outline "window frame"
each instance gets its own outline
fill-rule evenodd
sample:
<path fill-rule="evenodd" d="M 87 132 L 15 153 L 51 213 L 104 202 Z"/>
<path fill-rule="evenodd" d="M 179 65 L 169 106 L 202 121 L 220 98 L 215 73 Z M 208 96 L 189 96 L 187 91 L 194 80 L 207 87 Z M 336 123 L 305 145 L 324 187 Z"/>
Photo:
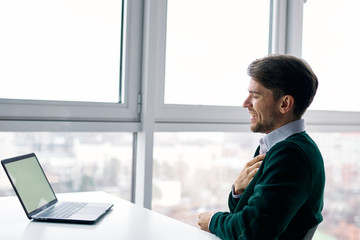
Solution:
<path fill-rule="evenodd" d="M 244 124 L 248 125 L 248 121 L 249 117 L 247 112 L 243 107 L 228 106 L 224 106 L 165 104 L 164 102 L 166 39 L 166 15 L 167 1 L 161 1 L 152 10 L 153 15 L 156 15 L 156 19 L 149 19 L 148 25 L 150 34 L 144 40 L 154 44 L 148 47 L 156 50 L 149 52 L 148 59 L 157 59 L 156 63 L 152 62 L 154 70 L 147 76 L 151 84 L 155 86 L 156 94 L 154 94 L 155 109 L 154 116 L 155 127 L 156 131 L 179 131 L 179 128 L 184 130 L 200 128 L 204 130 L 217 131 L 222 129 L 227 132 L 229 128 L 239 129 L 244 129 L 242 125 Z M 269 53 L 274 54 L 289 54 L 301 57 L 302 46 L 303 10 L 303 4 L 307 1 L 301 0 L 288 1 L 276 0 L 270 0 L 270 15 L 271 21 L 270 26 Z M 308 110 L 304 116 L 308 125 L 312 125 L 312 129 L 317 129 L 321 131 L 350 129 L 348 127 L 356 128 L 360 126 L 360 112 L 333 111 L 319 110 Z"/>
<path fill-rule="evenodd" d="M 138 101 L 138 96 L 140 93 L 141 69 L 142 24 L 142 1 L 125 1 L 123 3 L 123 30 L 122 48 L 120 80 L 124 82 L 125 89 L 122 90 L 123 94 L 124 103 L 108 103 L 86 102 L 60 101 L 29 100 L 7 99 L 0 99 L 0 129 L 3 131 L 11 131 L 19 129 L 29 131 L 40 131 L 57 129 L 63 131 L 74 131 L 93 130 L 95 125 L 100 126 L 95 129 L 111 131 L 116 129 L 119 130 L 119 124 L 114 123 L 125 123 L 124 130 L 133 131 L 138 131 L 140 128 L 139 124 L 134 124 L 139 122 Z M 60 123 L 61 127 L 54 127 Z M 27 127 L 23 127 L 24 123 L 26 123 Z M 85 125 L 80 123 L 86 123 Z"/>
<path fill-rule="evenodd" d="M 147 77 L 143 83 L 147 86 L 151 86 L 152 95 L 147 96 L 146 100 L 154 103 L 144 109 L 149 112 L 143 117 L 149 121 L 147 129 L 143 129 L 143 133 L 150 139 L 147 146 L 151 150 L 145 150 L 144 156 L 141 163 L 141 171 L 148 173 L 148 176 L 138 180 L 143 181 L 140 188 L 148 190 L 145 193 L 141 191 L 141 199 L 137 202 L 151 209 L 151 191 L 152 183 L 148 181 L 152 179 L 149 173 L 152 169 L 153 160 L 152 158 L 153 138 L 154 132 L 189 131 L 223 131 L 227 132 L 240 131 L 249 131 L 248 122 L 249 117 L 247 111 L 241 107 L 217 106 L 180 105 L 176 104 L 164 104 L 165 65 L 166 37 L 166 17 L 167 1 L 149 1 L 145 6 L 145 18 L 144 53 L 144 62 L 145 66 L 143 74 Z M 302 43 L 302 32 L 303 4 L 307 1 L 301 0 L 293 0 L 289 1 L 275 0 L 270 0 L 270 12 L 271 21 L 270 26 L 269 49 L 269 53 L 276 54 L 290 54 L 301 57 Z M 360 112 L 348 112 L 328 111 L 308 110 L 304 116 L 307 126 L 308 131 L 318 131 L 322 132 L 337 131 L 360 131 Z"/>
<path fill-rule="evenodd" d="M 161 130 L 164 123 L 167 126 L 172 123 L 182 123 L 186 124 L 193 123 L 197 125 L 200 123 L 205 123 L 209 126 L 214 124 L 216 125 L 224 123 L 237 125 L 240 124 L 244 124 L 248 122 L 248 112 L 239 106 L 223 106 L 201 105 L 173 104 L 164 104 L 165 86 L 165 68 L 166 46 L 166 33 L 167 5 L 167 1 L 162 1 L 157 3 L 158 7 L 153 9 L 154 13 L 158 18 L 155 20 L 150 19 L 149 26 L 155 34 L 151 34 L 147 37 L 157 39 L 157 41 L 149 39 L 149 42 L 154 42 L 153 48 L 158 50 L 151 53 L 150 59 L 158 59 L 156 67 L 157 69 L 150 78 L 150 79 L 156 87 L 155 102 L 155 111 L 154 122 L 155 120 L 157 130 Z M 153 24 L 150 22 L 154 21 Z"/>

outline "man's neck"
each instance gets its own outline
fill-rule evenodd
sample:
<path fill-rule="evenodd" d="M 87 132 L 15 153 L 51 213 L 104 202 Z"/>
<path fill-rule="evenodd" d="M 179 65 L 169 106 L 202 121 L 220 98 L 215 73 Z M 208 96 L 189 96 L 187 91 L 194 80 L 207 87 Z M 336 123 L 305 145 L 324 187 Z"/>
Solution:
<path fill-rule="evenodd" d="M 286 114 L 288 115 L 283 115 L 282 119 L 281 117 L 280 119 L 272 130 L 268 132 L 265 133 L 268 134 L 269 134 L 277 129 L 290 123 L 301 119 L 301 117 L 296 117 L 292 114 Z"/>
<path fill-rule="evenodd" d="M 292 135 L 296 133 L 299 133 L 305 131 L 305 121 L 303 120 L 298 120 L 300 121 L 294 121 L 288 123 L 288 124 L 281 126 L 283 127 L 278 128 L 266 135 L 262 138 L 260 140 L 260 153 L 265 153 L 274 145 L 278 142 L 283 140 Z"/>

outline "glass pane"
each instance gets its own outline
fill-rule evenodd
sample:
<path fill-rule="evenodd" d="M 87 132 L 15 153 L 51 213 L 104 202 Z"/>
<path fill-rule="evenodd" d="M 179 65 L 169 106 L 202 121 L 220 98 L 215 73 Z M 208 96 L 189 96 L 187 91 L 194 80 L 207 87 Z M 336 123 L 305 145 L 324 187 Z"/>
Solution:
<path fill-rule="evenodd" d="M 360 87 L 360 83 L 358 75 L 358 55 L 360 55 L 360 31 L 358 25 L 360 21 L 360 15 L 358 14 L 360 7 L 360 1 L 346 0 L 339 1 L 333 0 L 317 0 L 315 1 L 307 1 L 304 5 L 304 20 L 303 43 L 303 57 L 313 68 L 319 79 L 319 87 L 317 95 L 310 109 L 323 110 L 360 111 L 360 106 L 358 103 L 358 90 Z"/>
<path fill-rule="evenodd" d="M 259 135 L 251 133 L 239 133 L 235 134 L 225 133 L 200 133 L 155 133 L 155 140 L 154 155 L 153 192 L 152 209 L 161 213 L 195 226 L 197 226 L 197 214 L 206 210 L 227 210 L 227 197 L 231 188 L 233 181 L 244 165 L 253 155 L 254 148 L 258 145 Z"/>
<path fill-rule="evenodd" d="M 122 4 L 121 0 L 92 1 L 82 0 L 51 0 L 47 1 L 39 0 L 28 1 L 23 0 L 15 1 L 0 1 L 0 30 L 1 34 L 0 43 L 0 98 L 48 100 L 83 101 L 100 102 L 119 102 L 120 92 L 119 78 Z"/>
<path fill-rule="evenodd" d="M 50 182 L 57 193 L 66 192 L 91 191 L 103 191 L 117 195 L 130 201 L 131 191 L 132 153 L 132 133 L 67 133 L 31 132 L 25 133 L 1 132 L 0 135 L 0 158 L 3 159 L 34 152 L 38 157 Z M 5 174 L 0 174 L 0 196 L 14 195 L 14 192 Z"/>
<path fill-rule="evenodd" d="M 351 132 L 349 133 L 337 132 L 331 133 L 313 133 L 312 136 L 319 146 L 322 152 L 324 158 L 326 175 L 325 198 L 325 204 L 323 212 L 324 221 L 319 226 L 315 240 L 320 240 L 324 239 L 328 240 L 339 239 L 358 239 L 360 235 L 360 184 L 360 163 L 359 159 L 360 151 L 359 147 L 360 141 L 360 132 Z"/>
<path fill-rule="evenodd" d="M 197 227 L 197 217 L 198 213 L 209 210 L 228 211 L 227 200 L 232 183 L 246 162 L 251 158 L 257 146 L 260 135 L 250 133 L 156 133 L 154 155 L 153 210 Z M 358 158 L 360 154 L 360 132 L 346 133 L 335 132 L 331 133 L 310 133 L 320 148 L 325 161 L 326 181 L 323 216 L 324 220 L 319 226 L 313 240 L 357 239 L 360 234 L 360 180 L 360 162 Z"/>
<path fill-rule="evenodd" d="M 267 54 L 268 50 L 269 16 L 269 1 L 265 0 L 242 1 L 234 0 L 184 0 L 180 1 L 168 0 L 166 58 L 165 89 L 165 103 L 170 104 L 230 105 L 235 106 L 241 105 L 245 97 L 249 79 L 246 72 L 248 65 L 254 60 Z"/>

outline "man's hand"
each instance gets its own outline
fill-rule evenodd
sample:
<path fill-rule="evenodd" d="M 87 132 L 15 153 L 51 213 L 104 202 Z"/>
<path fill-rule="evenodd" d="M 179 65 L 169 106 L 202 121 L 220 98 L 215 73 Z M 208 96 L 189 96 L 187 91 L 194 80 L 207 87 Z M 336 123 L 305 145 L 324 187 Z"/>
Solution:
<path fill-rule="evenodd" d="M 242 194 L 251 181 L 258 170 L 261 164 L 263 159 L 265 158 L 266 154 L 262 154 L 257 156 L 248 162 L 247 162 L 245 166 L 241 171 L 237 178 L 235 179 L 234 186 L 235 190 L 235 194 Z"/>
<path fill-rule="evenodd" d="M 198 224 L 202 230 L 210 232 L 209 228 L 209 224 L 211 217 L 217 212 L 203 212 L 198 215 Z"/>

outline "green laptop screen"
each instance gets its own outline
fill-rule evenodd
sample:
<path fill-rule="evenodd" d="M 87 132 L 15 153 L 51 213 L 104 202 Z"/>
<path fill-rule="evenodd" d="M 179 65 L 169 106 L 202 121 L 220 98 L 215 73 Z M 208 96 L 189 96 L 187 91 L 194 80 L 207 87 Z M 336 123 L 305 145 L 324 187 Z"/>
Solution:
<path fill-rule="evenodd" d="M 55 199 L 56 198 L 35 156 L 28 157 L 22 160 L 6 163 L 6 167 L 12 181 L 28 213 L 30 213 L 40 207 Z"/>

